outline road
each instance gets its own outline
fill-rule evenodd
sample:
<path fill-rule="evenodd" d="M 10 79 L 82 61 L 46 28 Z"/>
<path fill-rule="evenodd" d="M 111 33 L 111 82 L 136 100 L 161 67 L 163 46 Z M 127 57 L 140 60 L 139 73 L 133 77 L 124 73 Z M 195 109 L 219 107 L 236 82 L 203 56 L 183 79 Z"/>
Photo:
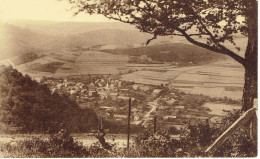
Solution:
<path fill-rule="evenodd" d="M 31 139 L 34 137 L 38 137 L 43 140 L 48 140 L 48 135 L 43 135 L 39 134 L 29 135 L 13 135 L 7 134 L 9 135 L 1 135 L 0 138 L 0 143 L 8 143 L 15 144 L 20 141 L 25 140 Z M 112 135 L 108 134 L 106 137 L 106 141 L 112 144 L 114 144 L 119 148 L 126 147 L 127 142 L 127 138 L 126 134 L 125 134 L 119 138 L 115 138 L 117 137 L 116 135 Z M 83 146 L 89 147 L 90 146 L 93 144 L 98 142 L 98 140 L 93 136 L 85 136 L 84 134 L 84 137 L 79 136 L 79 134 L 76 136 L 74 136 L 72 135 L 75 140 L 81 142 L 82 142 Z M 130 138 L 130 143 L 134 142 L 133 141 L 133 137 Z"/>

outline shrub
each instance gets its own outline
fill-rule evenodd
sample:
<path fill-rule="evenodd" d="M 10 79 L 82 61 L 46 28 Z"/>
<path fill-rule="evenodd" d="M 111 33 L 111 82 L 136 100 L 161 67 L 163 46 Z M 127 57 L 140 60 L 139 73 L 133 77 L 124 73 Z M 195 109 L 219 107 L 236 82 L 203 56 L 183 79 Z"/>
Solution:
<path fill-rule="evenodd" d="M 24 140 L 17 142 L 17 144 L 8 143 L 6 144 L 2 144 L 0 148 L 1 157 L 13 157 L 18 158 L 16 157 L 22 158 L 26 157 L 26 158 L 30 157 L 37 158 L 41 157 L 42 158 L 49 157 L 47 158 L 54 157 L 88 157 L 89 153 L 83 145 L 72 138 L 67 131 L 63 129 L 58 133 L 50 136 L 49 140 L 45 140 L 38 138 L 33 138 L 29 140 Z"/>
<path fill-rule="evenodd" d="M 242 127 L 229 137 L 229 139 L 215 152 L 214 156 L 223 157 L 227 157 L 225 156 L 232 157 L 256 157 L 257 155 L 257 143 L 250 138 L 250 133 L 249 124 L 245 123 Z M 226 130 L 234 121 L 238 119 L 240 114 L 240 110 L 234 110 L 233 112 L 229 112 L 229 114 L 223 118 L 219 127 L 220 131 L 222 132 Z"/>
<path fill-rule="evenodd" d="M 59 133 L 51 135 L 49 142 L 49 145 L 48 150 L 50 153 L 52 157 L 87 157 L 89 154 L 85 147 L 80 142 L 76 141 L 71 137 L 69 132 L 65 129 L 61 129 Z"/>
<path fill-rule="evenodd" d="M 147 132 L 141 134 L 136 138 L 135 143 L 135 148 L 131 150 L 133 156 L 129 156 L 132 157 L 138 154 L 138 157 L 202 157 L 206 155 L 204 152 L 208 146 L 214 142 L 216 138 L 230 126 L 240 115 L 240 111 L 236 110 L 234 112 L 230 112 L 227 116 L 223 118 L 221 124 L 217 127 L 209 127 L 209 125 L 199 124 L 195 126 L 189 125 L 184 129 L 181 130 L 181 135 L 179 140 L 172 139 L 167 131 L 165 132 L 159 132 L 154 134 Z M 227 141 L 221 146 L 218 149 L 212 156 L 206 156 L 209 157 L 255 157 L 257 154 L 257 147 L 256 143 L 250 138 L 248 124 L 246 124 L 243 126 L 227 139 Z"/>
<path fill-rule="evenodd" d="M 57 134 L 51 135 L 49 140 L 43 140 L 38 138 L 34 138 L 30 140 L 21 141 L 14 145 L 10 143 L 6 144 L 0 146 L 1 157 L 205 157 L 205 151 L 208 146 L 239 117 L 240 113 L 239 111 L 234 111 L 223 118 L 221 124 L 217 127 L 210 127 L 206 124 L 201 124 L 193 126 L 189 125 L 184 129 L 182 129 L 180 139 L 173 139 L 168 131 L 162 131 L 153 134 L 147 131 L 137 136 L 130 147 L 129 151 L 124 148 L 118 148 L 114 145 L 111 151 L 106 150 L 98 143 L 91 145 L 87 150 L 83 145 L 72 138 L 67 130 L 63 129 Z M 229 138 L 212 156 L 206 156 L 209 157 L 255 157 L 257 154 L 257 144 L 250 138 L 249 133 L 248 124 L 246 124 L 238 130 L 232 135 Z"/>

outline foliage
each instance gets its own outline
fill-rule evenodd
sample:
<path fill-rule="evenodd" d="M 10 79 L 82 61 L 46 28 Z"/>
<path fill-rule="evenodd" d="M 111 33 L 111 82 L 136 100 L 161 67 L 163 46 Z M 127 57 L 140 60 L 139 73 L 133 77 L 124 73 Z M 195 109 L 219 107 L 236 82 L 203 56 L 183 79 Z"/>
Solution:
<path fill-rule="evenodd" d="M 171 139 L 167 132 L 160 132 L 153 135 L 148 132 L 146 132 L 137 137 L 135 141 L 138 149 L 139 149 L 140 157 L 176 157 L 176 153 L 174 150 L 176 149 L 176 145 L 175 144 L 176 140 Z"/>
<path fill-rule="evenodd" d="M 65 129 L 61 129 L 59 132 L 59 133 L 51 135 L 49 142 L 50 147 L 49 150 L 51 156 L 58 157 L 87 157 L 89 154 L 85 147 L 83 147 L 82 143 L 77 142 L 79 141 L 73 141 L 75 140 L 71 137 L 69 132 Z"/>
<path fill-rule="evenodd" d="M 210 127 L 206 124 L 188 125 L 187 128 L 181 130 L 180 136 L 179 140 L 172 137 L 168 131 L 160 131 L 155 133 L 151 133 L 147 131 L 138 135 L 130 146 L 129 151 L 124 148 L 118 148 L 114 143 L 112 150 L 105 150 L 100 143 L 96 143 L 87 148 L 86 148 L 80 143 L 74 140 L 66 129 L 62 129 L 58 134 L 52 134 L 49 140 L 45 140 L 37 138 L 31 139 L 32 140 L 19 141 L 17 145 L 14 145 L 10 143 L 1 145 L 0 150 L 1 154 L 4 154 L 4 157 L 206 157 L 205 149 L 225 130 L 239 117 L 240 113 L 239 111 L 235 111 L 224 117 L 221 123 L 218 127 Z M 207 156 L 208 157 L 255 157 L 257 154 L 257 146 L 250 138 L 247 126 L 244 126 L 233 135 L 211 156 Z"/>
<path fill-rule="evenodd" d="M 18 141 L 17 144 L 13 144 L 9 143 L 1 145 L 0 150 L 1 154 L 5 155 L 0 157 L 20 157 L 20 158 L 24 157 L 28 158 L 29 157 L 37 158 L 42 157 L 40 158 L 49 157 L 47 158 L 54 157 L 88 157 L 89 153 L 83 145 L 72 138 L 66 130 L 62 129 L 59 133 L 51 135 L 50 139 L 44 140 L 39 138 L 27 139 L 22 141 Z"/>
<path fill-rule="evenodd" d="M 30 66 L 35 68 L 33 69 L 40 72 L 46 72 L 55 73 L 58 68 L 64 64 L 63 62 L 50 62 L 52 63 L 42 64 L 35 64 Z"/>
<path fill-rule="evenodd" d="M 24 132 L 22 133 L 31 132 L 55 132 L 59 131 L 60 127 L 60 123 L 65 123 L 66 126 L 75 132 L 82 131 L 86 131 L 92 126 L 96 124 L 97 120 L 96 114 L 92 111 L 87 109 L 82 109 L 73 101 L 66 96 L 61 96 L 55 93 L 52 95 L 46 85 L 41 85 L 34 81 L 27 75 L 24 76 L 16 70 L 10 67 L 8 68 L 4 68 L 0 76 L 0 84 L 1 108 L 2 112 L 0 118 L 1 122 L 16 129 L 14 132 Z M 12 130 L 7 130 L 5 131 L 9 132 Z"/>
<path fill-rule="evenodd" d="M 155 134 L 150 133 L 146 132 L 140 135 L 136 138 L 135 143 L 137 147 L 140 157 L 201 157 L 205 156 L 204 152 L 209 145 L 213 143 L 215 139 L 233 123 L 240 115 L 240 111 L 236 110 L 236 111 L 230 113 L 222 119 L 221 124 L 217 127 L 210 127 L 207 125 L 199 124 L 195 126 L 190 125 L 185 129 L 182 130 L 181 135 L 179 140 L 173 139 L 170 136 L 168 132 L 159 132 Z M 257 146 L 255 142 L 249 137 L 249 131 L 248 126 L 245 125 L 230 137 L 213 155 L 215 157 L 255 157 L 257 154 Z"/>
<path fill-rule="evenodd" d="M 178 63 L 178 65 L 188 65 L 190 61 L 194 64 L 203 64 L 208 63 L 222 59 L 226 58 L 225 57 L 214 53 L 213 52 L 206 49 L 201 48 L 197 46 L 193 45 L 183 44 L 179 43 L 177 44 L 170 44 L 154 45 L 146 47 L 135 48 L 123 49 L 103 50 L 105 52 L 116 54 L 125 54 L 129 56 L 132 56 L 136 58 L 138 57 L 145 56 L 149 58 L 154 61 L 149 61 L 148 60 L 149 63 L 153 62 L 171 62 Z M 140 62 L 140 59 L 139 62 L 135 60 L 136 64 Z"/>
<path fill-rule="evenodd" d="M 251 139 L 250 134 L 249 124 L 246 123 L 246 124 L 232 135 L 229 138 L 215 153 L 214 155 L 220 157 L 224 157 L 228 156 L 233 157 L 255 157 L 257 154 L 257 143 Z M 229 114 L 222 119 L 221 124 L 219 127 L 220 131 L 222 132 L 227 129 L 230 125 L 234 123 L 235 120 L 239 118 L 240 112 L 239 110 L 235 110 L 234 112 L 229 112 Z"/>
<path fill-rule="evenodd" d="M 30 53 L 25 53 L 20 55 L 18 59 L 19 60 L 14 60 L 14 63 L 17 64 L 21 64 L 32 61 L 40 57 L 39 56 L 39 55 L 33 52 L 28 52 Z"/>

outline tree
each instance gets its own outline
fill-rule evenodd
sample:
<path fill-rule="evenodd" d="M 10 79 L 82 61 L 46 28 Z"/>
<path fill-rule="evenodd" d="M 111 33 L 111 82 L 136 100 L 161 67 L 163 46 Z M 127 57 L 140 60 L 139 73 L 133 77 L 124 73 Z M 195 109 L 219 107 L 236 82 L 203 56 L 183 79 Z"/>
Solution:
<path fill-rule="evenodd" d="M 183 36 L 191 43 L 218 53 L 228 55 L 245 67 L 245 81 L 243 93 L 243 111 L 247 110 L 253 106 L 253 101 L 257 96 L 257 18 L 257 0 L 94 0 L 69 0 L 74 6 L 77 9 L 75 13 L 86 12 L 90 14 L 99 14 L 103 15 L 107 18 L 134 25 L 142 32 L 153 34 L 153 38 L 148 40 L 147 44 L 158 36 L 166 36 L 170 35 Z M 248 37 L 248 42 L 244 57 L 240 56 L 234 51 L 224 46 L 224 42 L 231 42 L 239 52 L 240 48 L 236 46 L 234 39 L 234 34 L 241 34 Z M 198 38 L 206 39 L 204 43 Z M 243 21 L 238 20 L 243 18 Z"/>
<path fill-rule="evenodd" d="M 75 101 L 71 100 L 68 96 L 60 95 L 56 93 L 51 93 L 47 86 L 48 85 L 42 85 L 37 82 L 33 80 L 27 75 L 23 76 L 20 72 L 10 67 L 3 67 L 2 71 L 0 71 L 0 111 L 1 109 L 0 118 L 0 126 L 2 125 L 10 127 L 11 129 L 14 128 L 16 132 L 30 133 L 33 132 L 55 132 L 59 131 L 60 127 L 60 123 L 64 123 L 67 128 L 71 128 L 71 132 L 85 132 L 90 130 L 90 128 L 95 126 L 97 122 L 97 118 L 96 113 L 89 109 L 81 109 Z M 7 128 L 6 132 L 10 132 Z"/>

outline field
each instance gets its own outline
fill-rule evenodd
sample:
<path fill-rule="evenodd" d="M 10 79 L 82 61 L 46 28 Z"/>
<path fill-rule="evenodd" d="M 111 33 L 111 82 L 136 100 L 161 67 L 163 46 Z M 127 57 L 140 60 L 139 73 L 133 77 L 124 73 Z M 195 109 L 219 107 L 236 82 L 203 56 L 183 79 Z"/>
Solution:
<path fill-rule="evenodd" d="M 116 74 L 120 72 L 120 70 L 124 70 L 125 68 L 125 64 L 127 63 L 128 59 L 128 57 L 123 55 L 120 56 L 112 55 L 105 53 L 97 51 L 86 51 L 86 52 L 80 55 L 75 61 L 75 65 L 78 70 L 78 73 L 83 74 L 108 74 L 108 73 L 112 74 Z"/>
<path fill-rule="evenodd" d="M 123 50 L 115 50 L 116 52 L 109 51 L 103 52 L 104 50 L 99 51 L 97 50 L 91 50 L 79 48 L 74 48 L 72 49 L 65 49 L 42 52 L 38 54 L 38 58 L 32 61 L 21 64 L 16 64 L 14 59 L 8 61 L 14 61 L 15 67 L 21 72 L 28 74 L 35 79 L 39 79 L 44 76 L 55 77 L 63 77 L 71 75 L 96 74 L 116 74 L 121 73 L 122 80 L 151 85 L 156 85 L 167 84 L 171 87 L 177 88 L 185 92 L 208 95 L 212 97 L 228 97 L 234 99 L 241 99 L 242 95 L 244 79 L 244 71 L 242 67 L 231 59 L 224 59 L 219 56 L 215 58 L 219 61 L 208 64 L 202 64 L 198 65 L 194 64 L 188 64 L 188 66 L 177 66 L 176 64 L 167 62 L 155 64 L 129 63 L 129 57 L 132 55 L 136 56 L 137 52 L 130 53 L 129 51 L 136 51 L 137 48 L 128 49 L 124 55 L 121 51 Z M 145 54 L 152 48 L 160 48 L 166 44 L 163 45 L 153 46 L 146 49 L 142 48 L 139 54 Z M 201 62 L 204 63 L 206 57 L 200 57 L 194 54 L 194 58 L 201 58 Z M 167 44 L 168 49 L 172 50 L 172 48 Z M 188 56 L 189 52 L 185 51 L 184 53 Z M 5 60 L 1 63 L 10 63 Z M 157 53 L 161 55 L 165 53 Z"/>
<path fill-rule="evenodd" d="M 183 91 L 195 94 L 199 94 L 208 95 L 212 97 L 228 97 L 234 99 L 241 99 L 242 95 L 244 79 L 244 72 L 243 67 L 230 60 L 225 61 L 221 61 L 206 65 L 201 66 L 179 67 L 181 68 L 173 67 L 155 67 L 165 71 L 147 70 L 142 70 L 138 71 L 128 74 L 122 76 L 122 79 L 128 81 L 133 81 L 137 83 L 149 84 L 156 85 L 164 84 L 168 84 L 172 87 L 179 89 Z"/>

